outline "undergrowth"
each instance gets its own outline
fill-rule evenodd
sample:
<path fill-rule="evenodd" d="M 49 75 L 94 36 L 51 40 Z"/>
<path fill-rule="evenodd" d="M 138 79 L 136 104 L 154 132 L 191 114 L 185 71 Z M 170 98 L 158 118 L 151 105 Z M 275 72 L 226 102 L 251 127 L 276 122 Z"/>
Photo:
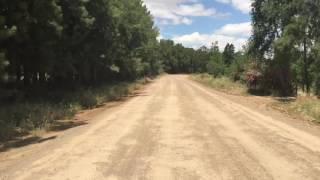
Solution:
<path fill-rule="evenodd" d="M 192 75 L 191 78 L 196 81 L 208 86 L 216 90 L 218 90 L 227 93 L 237 95 L 246 95 L 247 88 L 242 84 L 241 83 L 232 81 L 230 78 L 226 77 L 222 77 L 214 78 L 212 75 L 208 74 L 195 74 L 197 75 Z"/>
<path fill-rule="evenodd" d="M 314 97 L 298 97 L 297 99 L 293 99 L 288 101 L 284 101 L 282 100 L 278 102 L 272 104 L 273 107 L 280 110 L 285 112 L 291 115 L 297 116 L 305 119 L 319 123 L 320 123 L 320 100 Z"/>
<path fill-rule="evenodd" d="M 25 135 L 35 130 L 42 129 L 49 130 L 51 125 L 58 120 L 72 119 L 76 113 L 81 110 L 94 108 L 106 102 L 111 101 L 118 100 L 138 89 L 146 82 L 142 80 L 134 82 L 126 82 L 92 88 L 81 88 L 75 92 L 65 92 L 61 93 L 55 92 L 50 92 L 48 96 L 37 98 L 36 100 L 32 99 L 23 98 L 17 101 L 3 102 L 0 103 L 0 141 L 4 141 L 12 139 L 12 138 Z"/>
<path fill-rule="evenodd" d="M 294 117 L 305 119 L 319 123 L 320 123 L 320 101 L 318 98 L 311 96 L 300 96 L 297 98 L 274 98 L 278 100 L 269 105 L 275 109 L 288 114 Z M 247 88 L 242 84 L 238 82 L 235 82 L 226 77 L 222 77 L 216 78 L 208 74 L 199 74 L 195 75 L 192 75 L 191 78 L 196 81 L 201 83 L 216 90 L 231 94 L 240 95 L 250 95 L 247 92 Z"/>

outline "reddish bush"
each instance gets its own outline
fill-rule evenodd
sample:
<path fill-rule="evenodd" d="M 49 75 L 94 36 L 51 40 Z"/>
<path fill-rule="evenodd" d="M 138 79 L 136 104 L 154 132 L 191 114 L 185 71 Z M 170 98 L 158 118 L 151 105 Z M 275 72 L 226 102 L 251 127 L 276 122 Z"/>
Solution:
<path fill-rule="evenodd" d="M 246 79 L 247 85 L 249 89 L 257 89 L 258 85 L 262 78 L 262 73 L 258 72 L 260 71 L 254 70 L 249 70 L 246 74 Z"/>

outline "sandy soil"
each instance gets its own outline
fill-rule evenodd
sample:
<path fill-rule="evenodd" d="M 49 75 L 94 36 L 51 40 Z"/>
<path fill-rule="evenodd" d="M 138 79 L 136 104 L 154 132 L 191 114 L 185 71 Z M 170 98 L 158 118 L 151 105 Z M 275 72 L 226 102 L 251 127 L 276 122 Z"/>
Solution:
<path fill-rule="evenodd" d="M 0 179 L 5 180 L 9 179 L 74 180 L 108 179 L 112 180 L 123 179 L 157 179 L 162 180 L 179 179 L 183 180 L 202 179 L 282 179 L 291 180 L 320 179 L 320 128 L 306 122 L 291 119 L 253 101 L 248 97 L 233 96 L 220 93 L 189 80 L 187 76 L 179 75 L 164 76 L 149 86 L 137 96 L 118 106 L 105 109 L 96 113 L 88 124 L 67 130 L 51 140 L 1 153 L 0 158 Z"/>

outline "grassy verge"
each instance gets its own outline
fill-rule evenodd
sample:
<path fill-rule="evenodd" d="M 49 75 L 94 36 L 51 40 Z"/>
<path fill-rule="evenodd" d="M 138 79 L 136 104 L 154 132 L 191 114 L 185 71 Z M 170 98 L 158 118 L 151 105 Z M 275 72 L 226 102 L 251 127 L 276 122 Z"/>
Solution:
<path fill-rule="evenodd" d="M 271 107 L 272 107 L 288 114 L 293 116 L 315 122 L 320 123 L 320 100 L 314 97 L 299 97 L 296 99 L 281 99 L 271 105 Z"/>
<path fill-rule="evenodd" d="M 320 100 L 315 97 L 300 96 L 297 98 L 275 98 L 275 101 L 268 105 L 274 109 L 275 109 L 285 113 L 293 117 L 300 118 L 315 122 L 320 123 Z M 224 77 L 218 78 L 214 78 L 207 74 L 199 74 L 195 75 L 192 75 L 191 78 L 192 79 L 205 85 L 217 90 L 227 93 L 237 95 L 250 95 L 247 92 L 247 88 L 242 84 L 233 81 L 228 78 Z"/>
<path fill-rule="evenodd" d="M 51 98 L 46 97 L 35 100 L 22 100 L 14 102 L 4 103 L 0 104 L 0 142 L 23 136 L 29 135 L 34 132 L 45 131 L 50 131 L 55 125 L 57 121 L 72 119 L 76 113 L 81 110 L 94 108 L 101 105 L 106 102 L 120 99 L 123 97 L 132 93 L 146 83 L 144 80 L 129 83 L 124 82 L 92 88 L 80 89 L 75 92 L 61 93 L 60 94 L 56 92 L 51 95 Z M 54 98 L 56 94 L 59 98 Z"/>
<path fill-rule="evenodd" d="M 191 76 L 191 79 L 201 83 L 210 87 L 217 90 L 227 93 L 237 95 L 245 95 L 247 94 L 247 90 L 245 86 L 245 85 L 242 84 L 237 82 L 233 82 L 233 81 L 226 77 L 215 78 L 212 76 L 208 74 L 197 74 Z"/>

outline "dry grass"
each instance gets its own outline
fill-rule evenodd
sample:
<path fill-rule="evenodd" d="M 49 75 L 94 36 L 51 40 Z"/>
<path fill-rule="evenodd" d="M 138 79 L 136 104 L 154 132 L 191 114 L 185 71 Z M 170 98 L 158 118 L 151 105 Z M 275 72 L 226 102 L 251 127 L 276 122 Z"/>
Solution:
<path fill-rule="evenodd" d="M 208 74 L 196 74 L 198 75 L 193 75 L 192 74 L 191 79 L 201 83 L 208 86 L 212 88 L 229 94 L 238 95 L 246 95 L 247 93 L 247 88 L 242 84 L 238 82 L 235 82 L 226 77 L 215 78 L 212 76 Z"/>
<path fill-rule="evenodd" d="M 297 98 L 277 98 L 276 97 L 277 101 L 269 105 L 275 109 L 285 113 L 293 117 L 300 118 L 308 120 L 315 122 L 320 123 L 320 100 L 313 96 L 300 96 Z M 196 75 L 192 75 L 191 78 L 196 81 L 208 86 L 214 89 L 227 93 L 235 95 L 248 95 L 247 89 L 244 85 L 240 83 L 234 82 L 228 78 L 224 77 L 218 78 L 214 78 L 210 75 L 206 74 L 198 74 Z"/>
<path fill-rule="evenodd" d="M 303 118 L 312 121 L 319 123 L 320 123 L 320 100 L 314 97 L 311 97 L 301 96 L 296 99 L 292 99 L 287 101 L 281 100 L 280 101 L 273 104 L 272 103 L 272 107 L 285 112 L 289 114 L 290 115 Z"/>

